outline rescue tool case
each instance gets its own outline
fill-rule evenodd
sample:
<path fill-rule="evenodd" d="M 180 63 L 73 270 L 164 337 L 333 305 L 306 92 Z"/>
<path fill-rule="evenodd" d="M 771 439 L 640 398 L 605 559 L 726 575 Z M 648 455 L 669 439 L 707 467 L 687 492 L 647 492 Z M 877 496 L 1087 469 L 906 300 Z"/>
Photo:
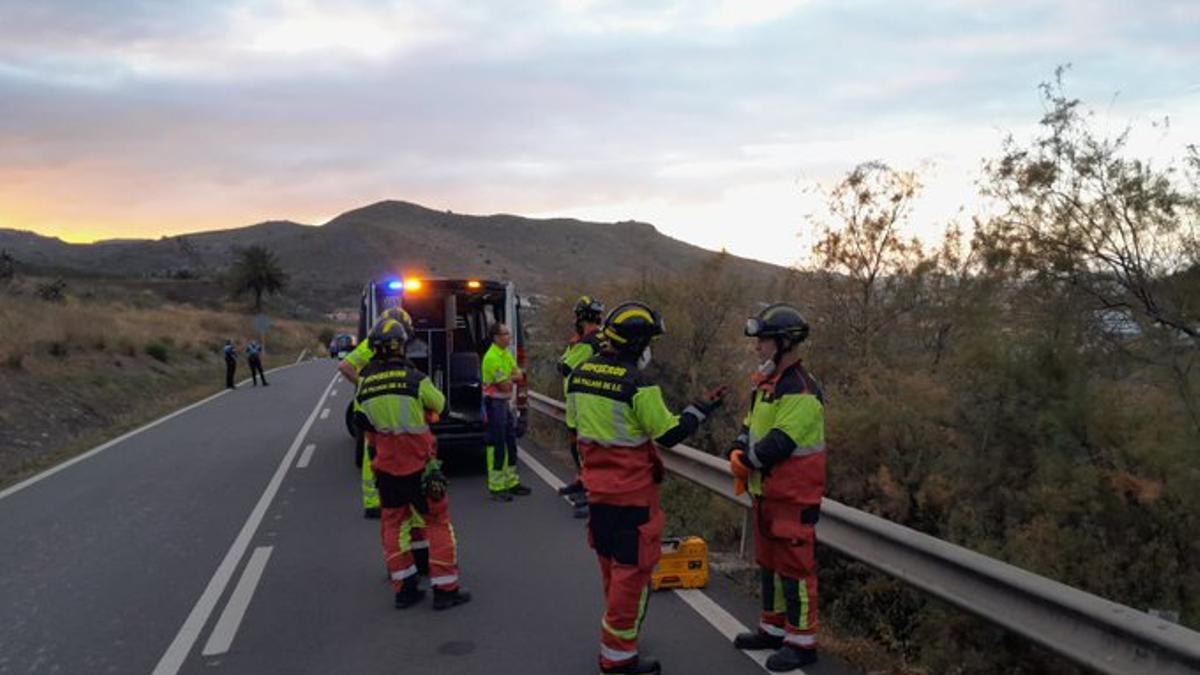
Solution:
<path fill-rule="evenodd" d="M 707 585 L 709 574 L 706 542 L 698 537 L 691 536 L 684 538 L 671 538 L 662 540 L 662 552 L 660 561 L 652 573 L 651 584 L 653 590 L 680 588 L 702 588 Z"/>

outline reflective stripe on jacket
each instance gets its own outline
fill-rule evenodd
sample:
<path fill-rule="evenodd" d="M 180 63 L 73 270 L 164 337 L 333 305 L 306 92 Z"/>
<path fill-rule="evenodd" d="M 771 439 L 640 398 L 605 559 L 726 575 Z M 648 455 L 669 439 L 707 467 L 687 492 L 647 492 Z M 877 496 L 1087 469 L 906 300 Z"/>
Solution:
<path fill-rule="evenodd" d="M 512 398 L 513 390 L 503 391 L 497 386 L 511 381 L 512 374 L 517 367 L 517 363 L 511 352 L 493 343 L 485 354 L 481 364 L 481 378 L 484 396 L 503 399 Z"/>
<path fill-rule="evenodd" d="M 661 463 L 654 440 L 663 436 L 680 425 L 680 417 L 672 414 L 665 404 L 660 387 L 645 380 L 633 364 L 622 362 L 612 355 L 602 354 L 579 365 L 568 379 L 566 423 L 577 432 L 582 470 L 581 475 L 590 497 L 603 500 L 605 495 L 615 495 L 643 490 L 653 485 L 656 465 Z M 687 425 L 693 430 L 698 422 Z"/>
<path fill-rule="evenodd" d="M 822 392 L 819 383 L 798 363 L 756 386 L 745 422 L 746 457 L 754 468 L 749 481 L 749 491 L 757 496 L 800 504 L 819 504 L 825 492 L 826 454 Z"/>
<path fill-rule="evenodd" d="M 371 360 L 361 372 L 355 396 L 357 406 L 356 417 L 368 434 L 368 441 L 377 451 L 371 467 L 400 477 L 423 469 L 434 448 L 433 437 L 426 418 L 427 412 L 441 412 L 445 404 L 445 397 L 422 372 L 405 359 L 384 360 Z"/>

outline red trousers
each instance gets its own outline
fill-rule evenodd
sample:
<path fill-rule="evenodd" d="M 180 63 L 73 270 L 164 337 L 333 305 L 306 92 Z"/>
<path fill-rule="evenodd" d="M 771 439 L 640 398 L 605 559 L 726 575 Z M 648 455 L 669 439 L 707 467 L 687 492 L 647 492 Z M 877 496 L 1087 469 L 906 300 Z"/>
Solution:
<path fill-rule="evenodd" d="M 387 568 L 395 590 L 399 591 L 406 580 L 416 576 L 417 570 L 412 550 L 421 546 L 418 531 L 423 529 L 429 552 L 431 586 L 437 589 L 448 591 L 458 588 L 457 544 L 449 513 L 448 495 L 436 502 L 417 496 L 410 500 L 390 499 L 392 491 L 385 486 L 389 479 L 407 481 L 408 477 L 397 479 L 381 472 L 376 474 L 381 487 L 381 536 Z M 422 500 L 423 509 L 415 508 L 416 499 Z M 416 478 L 419 484 L 419 473 Z"/>
<path fill-rule="evenodd" d="M 602 619 L 599 663 L 603 668 L 634 661 L 638 656 L 637 641 L 649 599 L 651 574 L 661 555 L 661 539 L 665 518 L 659 504 L 657 485 L 634 494 L 624 495 L 615 499 L 610 495 L 589 494 L 589 543 L 596 552 L 602 577 L 606 608 Z"/>
<path fill-rule="evenodd" d="M 818 592 L 816 564 L 814 551 L 817 508 L 782 501 L 755 498 L 753 503 L 756 559 L 761 569 L 763 611 L 760 620 L 760 629 L 770 634 L 783 637 L 786 644 L 801 648 L 816 648 L 818 623 Z"/>

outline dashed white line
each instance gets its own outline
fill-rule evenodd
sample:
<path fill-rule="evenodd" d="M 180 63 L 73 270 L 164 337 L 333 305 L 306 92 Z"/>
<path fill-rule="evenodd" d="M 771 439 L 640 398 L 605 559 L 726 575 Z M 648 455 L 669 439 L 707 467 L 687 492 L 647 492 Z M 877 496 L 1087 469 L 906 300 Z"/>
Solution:
<path fill-rule="evenodd" d="M 673 591 L 678 597 L 691 607 L 714 628 L 730 641 L 739 633 L 750 630 L 735 617 L 698 589 L 678 589 Z M 566 484 L 525 450 L 521 449 L 517 459 L 523 462 L 546 483 L 556 490 Z M 756 652 L 742 651 L 746 656 L 765 669 L 765 661 L 771 652 Z M 798 675 L 805 675 L 804 670 L 797 670 Z"/>
<path fill-rule="evenodd" d="M 327 386 L 289 448 L 259 500 L 199 599 L 174 639 L 161 658 L 151 675 L 175 675 L 181 668 L 249 545 L 286 474 L 293 463 L 300 446 L 316 418 L 335 381 L 336 376 Z"/>
<path fill-rule="evenodd" d="M 330 408 L 326 408 L 321 411 L 320 416 L 320 420 L 324 420 L 328 418 L 330 412 Z"/>
<path fill-rule="evenodd" d="M 337 391 L 336 389 L 335 389 L 331 391 L 330 396 L 332 397 L 336 397 L 338 392 Z"/>
<path fill-rule="evenodd" d="M 228 652 L 259 582 L 274 547 L 256 547 L 242 575 L 206 644 L 202 651 L 203 656 L 213 656 Z"/>
<path fill-rule="evenodd" d="M 309 464 L 316 446 L 314 443 L 306 445 L 296 466 L 300 469 L 306 468 Z"/>

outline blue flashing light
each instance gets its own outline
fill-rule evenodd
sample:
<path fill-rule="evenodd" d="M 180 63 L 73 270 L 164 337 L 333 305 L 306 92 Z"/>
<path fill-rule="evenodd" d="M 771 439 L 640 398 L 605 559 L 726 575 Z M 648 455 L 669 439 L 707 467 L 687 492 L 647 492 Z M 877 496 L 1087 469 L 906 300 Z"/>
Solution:
<path fill-rule="evenodd" d="M 402 281 L 398 280 L 392 280 L 387 282 L 386 286 L 388 290 L 393 291 L 398 291 L 403 289 L 404 285 Z"/>

